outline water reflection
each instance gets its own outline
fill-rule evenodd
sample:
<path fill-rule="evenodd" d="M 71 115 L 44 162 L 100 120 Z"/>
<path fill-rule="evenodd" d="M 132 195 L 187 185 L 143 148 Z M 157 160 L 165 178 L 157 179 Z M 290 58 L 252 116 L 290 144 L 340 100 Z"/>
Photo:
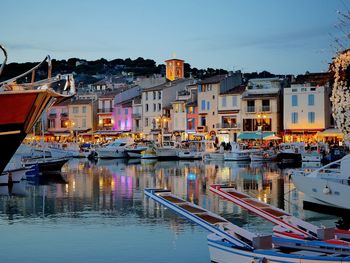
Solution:
<path fill-rule="evenodd" d="M 150 200 L 146 199 L 143 194 L 143 189 L 149 187 L 171 189 L 173 193 L 223 216 L 237 224 L 256 232 L 272 233 L 272 225 L 209 192 L 209 186 L 213 184 L 230 184 L 258 199 L 271 204 L 304 219 L 320 225 L 333 226 L 338 217 L 323 214 L 302 209 L 302 194 L 295 190 L 287 175 L 289 170 L 280 168 L 274 163 L 229 162 L 213 163 L 204 163 L 200 161 L 166 161 L 158 162 L 154 160 L 131 161 L 123 160 L 100 160 L 94 164 L 86 160 L 75 159 L 70 161 L 59 174 L 47 174 L 36 181 L 26 181 L 13 185 L 12 189 L 5 187 L 0 187 L 0 225 L 9 224 L 25 224 L 28 229 L 38 223 L 38 219 L 42 219 L 41 224 L 54 228 L 59 226 L 61 232 L 70 237 L 72 229 L 77 229 L 81 225 L 89 225 L 94 228 L 102 227 L 113 233 L 118 226 L 118 232 L 128 228 L 128 234 L 140 236 L 144 232 L 144 239 L 157 235 L 157 230 L 162 230 L 160 235 L 164 238 L 167 234 L 177 236 L 172 240 L 179 246 L 176 240 L 183 236 L 191 235 L 187 242 L 192 249 L 188 248 L 188 254 L 197 246 L 202 252 L 206 250 L 204 232 L 197 227 Z M 131 240 L 128 244 L 126 236 L 118 236 L 111 238 L 114 242 L 122 242 L 121 248 L 129 249 L 136 246 Z M 160 258 L 166 254 L 149 255 L 145 252 L 146 262 Z M 105 244 L 95 233 L 95 240 L 91 241 L 93 246 L 95 242 Z M 168 243 L 158 244 L 155 239 L 154 244 L 158 249 Z M 137 262 L 128 258 L 125 253 L 124 262 Z M 204 241 L 195 244 L 190 243 L 197 238 Z M 209 258 L 205 255 L 197 262 L 203 262 Z M 76 259 L 85 260 L 84 255 L 79 255 Z M 136 230 L 129 229 L 133 225 Z M 79 238 L 84 239 L 84 234 Z M 119 259 L 124 255 L 119 254 Z"/>

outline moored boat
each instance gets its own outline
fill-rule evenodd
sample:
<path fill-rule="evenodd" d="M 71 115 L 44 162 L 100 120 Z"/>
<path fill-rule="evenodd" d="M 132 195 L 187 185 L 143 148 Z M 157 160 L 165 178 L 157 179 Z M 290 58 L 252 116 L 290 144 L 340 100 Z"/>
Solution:
<path fill-rule="evenodd" d="M 266 150 L 268 151 L 264 151 L 252 153 L 251 152 L 250 157 L 251 161 L 268 161 L 272 161 L 276 159 L 277 157 L 277 153 L 275 151 L 271 150 Z"/>
<path fill-rule="evenodd" d="M 197 224 L 212 233 L 208 235 L 208 243 L 211 262 L 224 263 L 228 263 L 233 262 L 238 263 L 255 262 L 298 262 L 306 263 L 317 262 L 350 262 L 350 256 L 335 253 L 335 248 L 332 252 L 320 251 L 324 242 L 319 242 L 277 238 L 273 238 L 270 236 L 258 236 L 250 232 L 203 208 L 186 201 L 172 194 L 169 190 L 155 189 L 145 189 L 143 193 L 148 197 Z"/>
<path fill-rule="evenodd" d="M 126 147 L 131 145 L 132 143 L 133 145 L 133 140 L 130 138 L 121 138 L 113 141 L 96 149 L 96 152 L 98 156 L 98 158 L 104 159 L 121 158 L 127 158 L 128 156 L 126 151 Z"/>
<path fill-rule="evenodd" d="M 178 153 L 180 148 L 180 144 L 178 142 L 170 141 L 164 141 L 162 145 L 155 147 L 156 154 L 159 159 L 177 159 L 178 157 Z"/>
<path fill-rule="evenodd" d="M 227 161 L 249 161 L 250 159 L 250 155 L 259 151 L 260 150 L 254 149 L 244 149 L 237 143 L 232 143 L 231 146 L 231 150 L 227 152 L 224 153 L 224 160 Z"/>
<path fill-rule="evenodd" d="M 54 103 L 59 102 L 72 96 L 75 94 L 74 81 L 72 75 L 58 75 L 55 77 L 51 77 L 51 61 L 48 55 L 43 61 L 30 70 L 18 76 L 0 83 L 0 101 L 3 111 L 0 115 L 0 172 L 2 172 L 7 164 L 18 148 L 27 134 L 31 132 L 34 125 L 40 117 L 45 109 Z M 48 72 L 48 78 L 43 80 L 34 81 L 34 77 L 31 82 L 18 84 L 16 81 L 33 72 L 46 62 L 48 62 L 49 67 Z M 7 54 L 4 48 L 0 44 L 0 49 L 5 53 L 5 59 L 1 68 L 5 65 L 7 58 Z"/>

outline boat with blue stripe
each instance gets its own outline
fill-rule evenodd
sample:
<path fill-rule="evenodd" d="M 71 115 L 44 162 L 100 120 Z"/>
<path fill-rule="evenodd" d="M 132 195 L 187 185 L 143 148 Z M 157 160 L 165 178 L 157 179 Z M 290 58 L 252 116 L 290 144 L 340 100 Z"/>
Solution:
<path fill-rule="evenodd" d="M 338 248 L 331 251 L 321 249 L 325 242 L 319 241 L 315 241 L 297 240 L 285 238 L 274 238 L 270 235 L 266 236 L 259 236 L 233 224 L 222 217 L 192 203 L 184 200 L 171 193 L 169 190 L 157 189 L 145 189 L 144 192 L 146 196 L 168 208 L 211 232 L 208 236 L 208 243 L 211 261 L 219 263 L 232 263 L 261 262 L 296 262 L 300 263 L 323 262 L 350 262 L 350 256 L 343 254 L 341 246 L 334 246 Z"/>

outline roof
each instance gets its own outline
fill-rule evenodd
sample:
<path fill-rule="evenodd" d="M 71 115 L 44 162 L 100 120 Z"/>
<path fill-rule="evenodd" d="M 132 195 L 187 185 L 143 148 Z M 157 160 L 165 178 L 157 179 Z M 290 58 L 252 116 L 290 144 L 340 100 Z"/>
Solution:
<path fill-rule="evenodd" d="M 331 80 L 332 76 L 330 72 L 326 72 L 324 73 L 310 73 L 302 75 L 298 75 L 294 81 L 293 80 L 292 84 L 302 84 L 309 83 L 313 86 L 317 86 L 318 85 L 323 86 L 329 82 Z"/>
<path fill-rule="evenodd" d="M 237 86 L 231 89 L 226 91 L 227 92 L 220 93 L 220 95 L 236 94 L 241 94 L 246 90 L 246 86 L 244 85 L 241 85 Z"/>
<path fill-rule="evenodd" d="M 71 105 L 71 99 L 68 99 L 61 102 L 57 103 L 56 102 L 53 106 L 53 107 L 68 106 L 70 103 Z"/>
<path fill-rule="evenodd" d="M 222 80 L 226 78 L 226 74 L 221 74 L 223 75 L 218 75 L 211 77 L 210 77 L 199 82 L 199 84 L 205 84 L 218 83 Z"/>
<path fill-rule="evenodd" d="M 107 85 L 107 81 L 105 79 L 101 79 L 103 80 L 100 80 L 92 84 L 93 85 Z"/>
<path fill-rule="evenodd" d="M 82 105 L 91 104 L 92 102 L 92 100 L 88 99 L 81 99 L 79 100 L 75 100 L 70 102 L 69 105 Z"/>
<path fill-rule="evenodd" d="M 195 107 L 197 106 L 197 101 L 191 101 L 185 104 L 187 105 L 185 106 L 192 107 L 192 106 Z"/>
<path fill-rule="evenodd" d="M 183 82 L 187 81 L 189 80 L 185 78 L 183 79 L 178 79 L 173 81 L 169 81 L 165 83 L 155 86 L 149 88 L 145 88 L 141 91 L 143 92 L 148 91 L 159 91 L 164 89 L 169 88 L 173 86 Z"/>
<path fill-rule="evenodd" d="M 184 62 L 184 60 L 174 58 L 172 59 L 165 60 L 165 62 L 169 61 L 173 61 L 173 60 L 177 61 L 181 61 Z"/>
<path fill-rule="evenodd" d="M 100 99 L 109 98 L 113 98 L 113 100 L 115 96 L 121 92 L 119 91 L 112 91 L 107 93 L 106 93 L 99 96 L 98 98 Z"/>

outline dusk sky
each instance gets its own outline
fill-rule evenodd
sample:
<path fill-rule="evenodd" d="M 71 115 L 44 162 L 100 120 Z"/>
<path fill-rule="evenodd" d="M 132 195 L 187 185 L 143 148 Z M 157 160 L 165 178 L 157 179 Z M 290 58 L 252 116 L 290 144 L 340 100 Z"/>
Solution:
<path fill-rule="evenodd" d="M 271 72 L 283 74 L 325 71 L 334 54 L 334 36 L 341 34 L 334 26 L 338 21 L 337 10 L 346 11 L 345 3 L 350 8 L 350 1 L 342 0 L 291 0 L 287 1 L 275 0 L 239 0 L 223 1 L 185 0 L 170 1 L 162 0 L 99 1 L 95 0 L 76 1 L 72 0 L 50 1 L 37 0 L 33 1 L 25 1 L 1 0 L 1 10 L 0 41 L 8 50 L 10 62 L 40 61 L 48 54 L 57 59 L 76 57 L 90 60 L 102 58 L 110 59 L 143 57 L 153 59 L 159 64 L 176 52 L 176 57 L 183 59 L 193 67 L 202 68 L 213 67 L 246 72 L 267 70 Z"/>

